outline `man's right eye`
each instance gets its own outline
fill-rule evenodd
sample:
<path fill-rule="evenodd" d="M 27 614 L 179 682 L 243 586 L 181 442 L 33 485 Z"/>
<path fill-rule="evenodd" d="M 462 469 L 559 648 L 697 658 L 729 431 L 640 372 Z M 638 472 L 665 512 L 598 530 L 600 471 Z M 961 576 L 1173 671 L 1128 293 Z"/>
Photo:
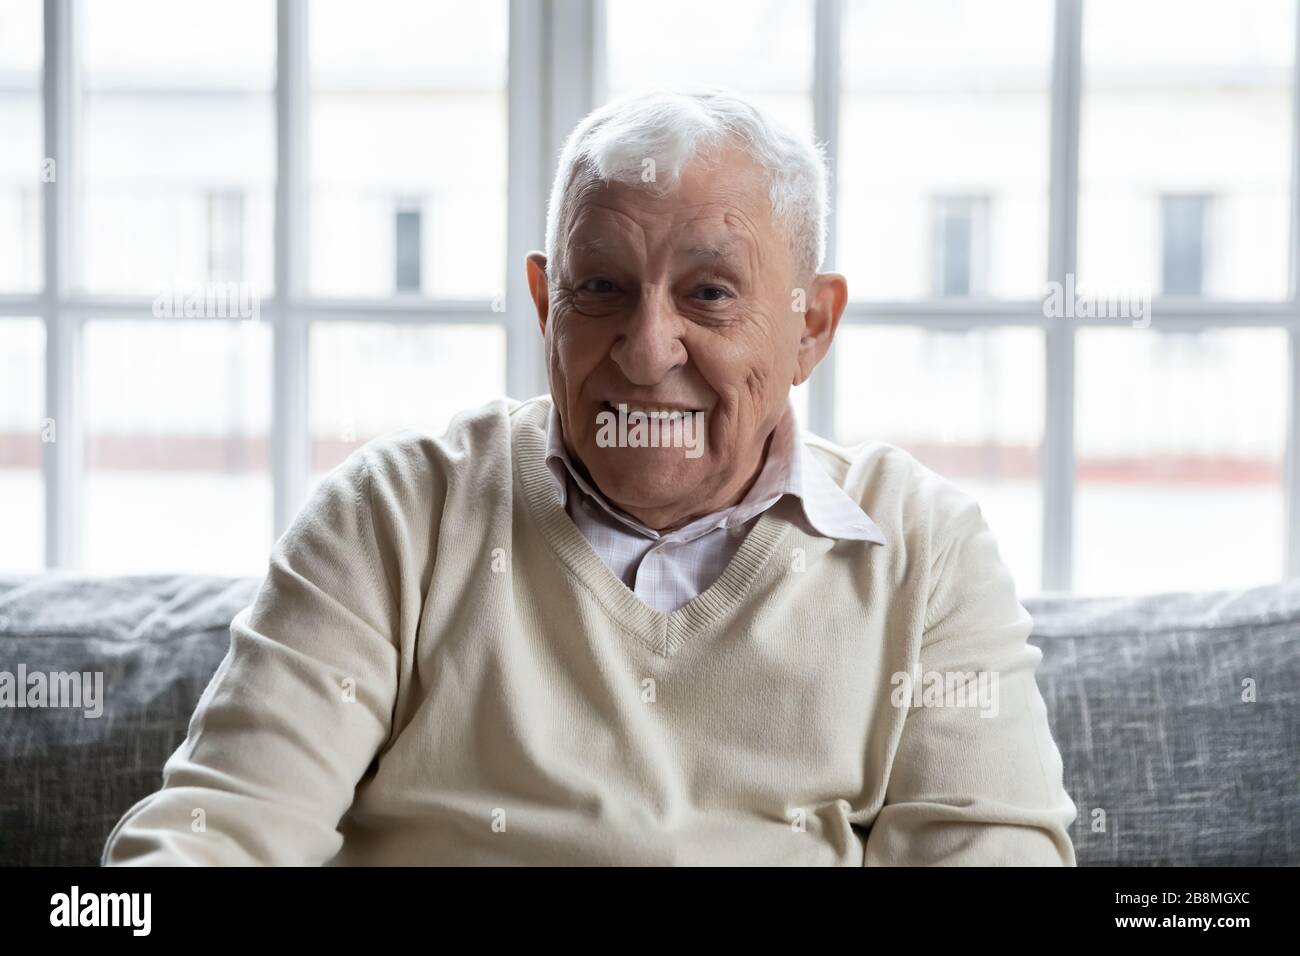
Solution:
<path fill-rule="evenodd" d="M 580 287 L 580 291 L 598 294 L 608 294 L 617 291 L 617 287 L 609 280 L 601 278 L 593 278 L 582 283 Z"/>

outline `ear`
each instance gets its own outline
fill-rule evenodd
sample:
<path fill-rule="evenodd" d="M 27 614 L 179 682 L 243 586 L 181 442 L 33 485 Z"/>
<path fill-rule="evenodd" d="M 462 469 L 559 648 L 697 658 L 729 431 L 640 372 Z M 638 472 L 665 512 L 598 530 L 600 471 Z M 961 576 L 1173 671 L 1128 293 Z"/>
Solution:
<path fill-rule="evenodd" d="M 527 255 L 526 260 L 527 279 L 530 294 L 535 304 L 538 316 L 541 333 L 545 337 L 549 306 L 549 293 L 546 270 L 547 266 L 547 258 L 543 253 L 534 251 Z"/>
<path fill-rule="evenodd" d="M 843 275 L 836 273 L 815 274 L 806 289 L 806 309 L 803 316 L 803 327 L 799 344 L 797 377 L 793 384 L 797 386 L 807 380 L 828 351 L 847 303 L 847 281 Z"/>

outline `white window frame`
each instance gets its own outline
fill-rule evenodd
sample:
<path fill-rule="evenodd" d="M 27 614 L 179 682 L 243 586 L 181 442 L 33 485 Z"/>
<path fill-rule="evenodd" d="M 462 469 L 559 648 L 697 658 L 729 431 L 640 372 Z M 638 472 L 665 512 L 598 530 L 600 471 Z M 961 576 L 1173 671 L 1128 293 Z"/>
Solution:
<path fill-rule="evenodd" d="M 261 307 L 273 328 L 272 462 L 275 535 L 282 533 L 303 503 L 309 484 L 308 332 L 312 323 L 335 321 L 504 324 L 507 333 L 507 393 L 520 399 L 547 391 L 540 339 L 522 265 L 526 253 L 542 244 L 548 192 L 562 140 L 580 117 L 605 99 L 604 0 L 509 0 L 507 271 L 504 316 L 489 301 L 396 298 L 343 300 L 312 297 L 306 287 L 306 129 L 308 105 L 306 0 L 277 0 L 275 295 Z M 76 260 L 76 84 L 78 0 L 44 0 L 44 153 L 56 163 L 57 182 L 44 185 L 43 290 L 35 295 L 0 295 L 0 317 L 40 316 L 46 332 L 45 413 L 58 424 L 58 440 L 44 445 L 46 567 L 77 568 L 80 562 L 82 455 L 84 433 L 77 376 L 85 319 L 150 318 L 149 299 L 93 296 L 73 291 L 67 270 Z M 1041 462 L 1043 591 L 1070 590 L 1073 552 L 1075 341 L 1077 328 L 1107 323 L 1105 319 L 1048 320 L 1039 300 L 852 301 L 842 321 L 849 324 L 961 329 L 1032 326 L 1044 331 L 1046 387 Z M 1156 298 L 1151 310 L 1153 328 L 1275 327 L 1288 331 L 1288 422 L 1284 479 L 1286 512 L 1284 573 L 1300 576 L 1300 56 L 1294 57 L 1289 297 L 1282 301 L 1240 302 Z M 1076 269 L 1083 0 L 1055 0 L 1051 111 L 1048 279 L 1063 283 Z M 833 173 L 838 161 L 842 0 L 814 0 L 813 106 L 815 135 L 826 144 Z M 809 426 L 824 435 L 834 433 L 836 356 L 833 349 L 809 383 Z M 833 175 L 826 269 L 834 269 L 837 202 Z M 1300 14 L 1297 10 L 1295 47 L 1300 50 Z"/>

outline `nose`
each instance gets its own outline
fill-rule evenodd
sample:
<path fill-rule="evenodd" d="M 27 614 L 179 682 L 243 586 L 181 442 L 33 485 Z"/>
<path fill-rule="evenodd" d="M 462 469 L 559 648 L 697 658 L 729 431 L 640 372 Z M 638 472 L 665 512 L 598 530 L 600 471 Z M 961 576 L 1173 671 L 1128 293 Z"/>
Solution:
<path fill-rule="evenodd" d="M 610 354 L 630 383 L 649 386 L 662 382 L 674 368 L 687 364 L 687 351 L 682 340 L 684 321 L 673 304 L 672 297 L 660 289 L 652 288 L 644 291 L 638 300 L 637 307 L 626 317 L 624 327 L 617 337 Z"/>

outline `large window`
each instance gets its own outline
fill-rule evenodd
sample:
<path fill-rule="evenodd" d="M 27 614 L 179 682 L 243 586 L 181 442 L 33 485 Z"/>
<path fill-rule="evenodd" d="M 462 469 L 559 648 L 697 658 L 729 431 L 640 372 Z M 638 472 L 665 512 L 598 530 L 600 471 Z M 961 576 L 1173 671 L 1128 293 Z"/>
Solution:
<path fill-rule="evenodd" d="M 1076 585 L 1087 591 L 1170 590 L 1246 586 L 1278 577 L 1284 525 L 1283 463 L 1286 428 L 1286 333 L 1280 329 L 1258 328 L 1135 333 L 1131 330 L 1087 328 L 1078 335 L 1076 429 L 1078 453 Z"/>
<path fill-rule="evenodd" d="M 40 320 L 29 318 L 13 317 L 0 320 L 0 529 L 0 573 L 33 571 L 42 565 L 44 493 L 41 477 L 43 443 L 58 437 L 51 422 L 43 421 L 44 328 Z"/>
<path fill-rule="evenodd" d="M 41 193 L 44 182 L 58 173 L 44 159 L 42 132 L 41 76 L 42 72 L 42 14 L 40 0 L 0 0 L 0 144 L 0 260 L 0 294 L 37 291 L 41 285 Z"/>
<path fill-rule="evenodd" d="M 1300 570 L 1295 530 L 1287 541 L 1287 501 L 1297 501 L 1297 476 L 1284 468 L 1288 441 L 1295 449 L 1295 418 L 1287 429 L 1289 344 L 1297 320 L 1289 226 L 1297 201 L 1289 186 L 1293 168 L 1295 4 L 1289 0 L 1249 0 L 1241 4 L 1171 0 L 992 0 L 850 0 L 842 5 L 840 82 L 825 95 L 838 96 L 838 267 L 856 295 L 836 347 L 834 416 L 836 437 L 892 440 L 977 495 L 1024 592 L 1044 588 L 1111 592 L 1257 585 Z M 1207 537 L 1206 517 L 1225 517 Z"/>
<path fill-rule="evenodd" d="M 828 267 L 848 276 L 851 300 L 829 359 L 793 397 L 804 424 L 845 444 L 877 439 L 901 446 L 978 497 L 1022 590 L 1130 591 L 1250 585 L 1300 573 L 1300 300 L 1296 293 L 1296 0 L 674 0 L 649 7 L 635 0 L 430 0 L 117 0 L 0 0 L 0 528 L 0 572 L 49 566 L 111 571 L 255 572 L 315 481 L 364 441 L 405 426 L 439 433 L 456 412 L 506 393 L 522 399 L 546 389 L 536 318 L 522 282 L 523 254 L 541 245 L 547 191 L 561 139 L 592 106 L 629 90 L 688 81 L 733 87 L 823 143 L 833 168 Z"/>
<path fill-rule="evenodd" d="M 906 449 L 939 473 L 960 480 L 977 498 L 998 535 L 1003 555 L 1015 570 L 1017 584 L 1029 593 L 1038 590 L 1041 546 L 1040 448 L 1043 432 L 1044 385 L 1043 334 L 1038 328 L 1012 327 L 957 330 L 921 328 L 904 324 L 878 325 L 856 324 L 840 331 L 835 347 L 841 369 L 857 371 L 837 376 L 836 432 L 843 443 L 880 439 Z"/>
<path fill-rule="evenodd" d="M 405 426 L 438 434 L 456 413 L 505 394 L 505 334 L 499 325 L 392 324 L 372 322 L 332 322 L 313 325 L 309 349 L 313 481 L 343 460 L 350 452 L 372 438 Z"/>
<path fill-rule="evenodd" d="M 725 87 L 751 98 L 792 128 L 812 134 L 814 128 L 813 103 L 814 18 L 812 0 L 661 0 L 651 8 L 635 0 L 611 0 L 606 4 L 608 89 L 610 95 L 687 82 Z"/>
<path fill-rule="evenodd" d="M 1288 295 L 1295 27 L 1294 0 L 1085 0 L 1083 26 L 1079 209 L 1079 277 L 1097 289 L 1162 288 L 1162 279 L 1173 278 L 1170 294 L 1181 293 L 1180 282 L 1192 279 L 1193 256 L 1200 256 L 1201 285 L 1185 291 L 1217 299 L 1254 301 L 1282 299 Z"/>
<path fill-rule="evenodd" d="M 1175 590 L 1257 585 L 1284 575 L 1288 494 L 1296 505 L 1296 476 L 1286 477 L 1289 328 L 1295 337 L 1293 214 L 1296 4 L 1290 0 L 1221 3 L 1203 0 L 1086 0 L 1083 7 L 1078 219 L 1078 284 L 1114 301 L 1154 292 L 1150 329 L 1096 321 L 1075 336 L 1073 585 L 1087 591 Z M 1289 571 L 1298 573 L 1294 529 Z M 1290 300 L 1278 313 L 1267 304 Z"/>
<path fill-rule="evenodd" d="M 75 122 L 76 252 L 68 260 L 73 286 L 89 293 L 156 295 L 163 286 L 190 287 L 209 281 L 225 281 L 232 268 L 262 295 L 271 290 L 275 152 L 274 129 L 275 39 L 273 6 L 258 0 L 228 0 L 219 4 L 154 0 L 116 0 L 110 4 L 82 2 L 74 7 L 78 15 Z"/>
<path fill-rule="evenodd" d="M 0 0 L 0 477 L 0 571 L 72 566 L 96 572 L 255 573 L 314 481 L 365 439 L 406 426 L 441 432 L 455 411 L 506 393 L 505 285 L 506 71 L 509 3 L 396 0 L 362 5 L 331 0 L 124 0 L 110 4 L 69 0 Z"/>
<path fill-rule="evenodd" d="M 263 562 L 272 527 L 269 457 L 271 328 L 264 322 L 206 319 L 176 321 L 91 319 L 85 323 L 82 354 L 85 449 L 83 565 L 90 571 L 141 572 L 165 570 L 237 573 Z"/>
<path fill-rule="evenodd" d="M 307 11 L 309 82 L 308 149 L 310 290 L 324 296 L 385 296 L 397 292 L 466 299 L 494 297 L 505 282 L 507 10 L 504 0 L 468 3 L 456 0 L 312 0 Z"/>

